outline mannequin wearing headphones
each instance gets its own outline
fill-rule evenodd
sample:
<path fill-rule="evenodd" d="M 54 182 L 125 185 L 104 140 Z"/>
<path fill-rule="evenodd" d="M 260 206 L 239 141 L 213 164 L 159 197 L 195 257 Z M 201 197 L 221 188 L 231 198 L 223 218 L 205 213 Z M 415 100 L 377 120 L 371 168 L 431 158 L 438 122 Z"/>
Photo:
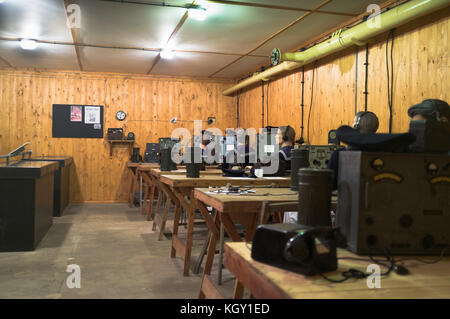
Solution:
<path fill-rule="evenodd" d="M 377 117 L 373 112 L 367 111 L 362 111 L 355 114 L 353 128 L 357 130 L 361 133 L 376 133 L 376 130 L 377 132 L 379 126 L 379 122 Z"/>
<path fill-rule="evenodd" d="M 361 133 L 374 133 L 378 130 L 379 124 L 378 118 L 373 112 L 367 111 L 363 111 L 356 113 L 354 118 L 353 129 L 357 130 Z M 339 152 L 353 149 L 348 146 L 343 150 L 335 150 L 332 154 L 328 163 L 327 168 L 333 170 L 334 174 L 333 175 L 333 189 L 337 189 L 338 172 L 339 156 Z"/>
<path fill-rule="evenodd" d="M 289 125 L 287 126 L 283 126 L 279 127 L 278 135 L 280 138 L 277 139 L 280 144 L 279 156 L 280 162 L 280 171 L 291 170 L 291 152 L 294 146 L 295 140 L 295 130 Z M 279 139 L 281 138 L 281 142 Z"/>

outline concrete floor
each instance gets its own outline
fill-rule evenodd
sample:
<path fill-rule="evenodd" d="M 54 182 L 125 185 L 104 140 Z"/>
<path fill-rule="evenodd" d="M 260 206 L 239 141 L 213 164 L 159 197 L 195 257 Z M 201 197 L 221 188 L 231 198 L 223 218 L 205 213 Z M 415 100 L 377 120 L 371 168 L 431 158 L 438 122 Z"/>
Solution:
<path fill-rule="evenodd" d="M 158 298 L 169 299 L 173 298 L 190 299 L 197 299 L 201 280 L 201 272 L 197 275 L 183 276 L 183 259 L 170 257 L 171 238 L 161 241 L 157 241 L 157 233 L 151 230 L 151 222 L 147 222 L 140 212 L 140 208 L 129 208 L 124 204 L 71 204 L 65 211 L 63 217 L 54 217 L 54 223 L 35 251 L 29 252 L 0 253 L 0 298 Z M 81 288 L 67 288 L 66 281 L 70 274 L 66 270 L 69 264 L 78 264 L 81 270 Z M 196 258 L 206 236 L 206 225 L 195 226 L 193 258 Z M 225 297 L 231 297 L 234 285 L 234 277 L 225 269 L 220 289 Z M 216 255 L 213 275 L 216 279 L 218 254 Z M 167 232 L 172 225 L 170 221 L 166 228 Z"/>

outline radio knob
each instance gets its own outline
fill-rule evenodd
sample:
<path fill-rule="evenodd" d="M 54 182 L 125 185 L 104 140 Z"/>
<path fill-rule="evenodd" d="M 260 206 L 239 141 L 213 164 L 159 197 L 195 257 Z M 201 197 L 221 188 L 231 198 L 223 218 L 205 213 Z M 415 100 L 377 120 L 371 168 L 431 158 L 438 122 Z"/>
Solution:
<path fill-rule="evenodd" d="M 427 172 L 431 174 L 436 174 L 438 170 L 438 167 L 436 163 L 429 163 L 427 166 Z"/>
<path fill-rule="evenodd" d="M 377 244 L 378 240 L 376 236 L 374 235 L 370 235 L 366 238 L 366 242 L 368 246 L 375 246 Z"/>
<path fill-rule="evenodd" d="M 435 246 L 434 237 L 431 235 L 426 235 L 423 239 L 422 244 L 424 249 L 429 249 Z"/>
<path fill-rule="evenodd" d="M 374 168 L 376 170 L 382 170 L 384 166 L 384 161 L 382 159 L 378 158 L 376 159 L 374 159 L 371 163 L 372 168 Z"/>
<path fill-rule="evenodd" d="M 400 225 L 405 228 L 409 228 L 413 223 L 413 219 L 410 215 L 406 215 L 406 214 L 401 216 L 399 222 L 400 220 Z"/>

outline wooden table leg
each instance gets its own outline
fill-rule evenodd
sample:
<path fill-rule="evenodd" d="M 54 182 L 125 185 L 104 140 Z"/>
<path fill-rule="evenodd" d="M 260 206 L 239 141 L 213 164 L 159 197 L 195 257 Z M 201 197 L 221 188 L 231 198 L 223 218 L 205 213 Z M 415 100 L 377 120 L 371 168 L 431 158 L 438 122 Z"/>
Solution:
<path fill-rule="evenodd" d="M 154 199 L 155 193 L 155 189 L 156 187 L 154 183 L 153 183 L 150 188 L 150 201 L 147 207 L 147 221 L 150 221 L 152 218 L 152 212 Z"/>
<path fill-rule="evenodd" d="M 243 299 L 244 287 L 241 282 L 236 279 L 235 282 L 234 292 L 233 295 L 233 299 Z"/>
<path fill-rule="evenodd" d="M 199 299 L 203 299 L 212 295 L 220 294 L 211 281 L 210 276 L 214 258 L 216 248 L 218 232 L 217 228 L 218 228 L 218 213 L 214 217 L 214 221 L 215 227 L 211 228 L 211 233 L 209 241 L 208 250 L 205 263 L 199 295 Z"/>
<path fill-rule="evenodd" d="M 218 285 L 221 285 L 222 283 L 222 277 L 223 259 L 224 240 L 224 228 L 222 222 L 220 225 L 219 245 L 219 251 L 218 276 Z"/>
<path fill-rule="evenodd" d="M 223 225 L 228 234 L 231 238 L 234 241 L 238 242 L 243 241 L 237 232 L 233 222 L 228 214 L 221 214 L 220 216 L 221 222 Z M 236 278 L 235 285 L 233 296 L 234 299 L 242 299 L 244 290 L 243 286 Z M 252 219 L 256 221 L 254 223 L 256 226 L 256 222 L 258 215 L 255 214 L 255 217 Z"/>
<path fill-rule="evenodd" d="M 166 198 L 166 202 L 164 207 L 164 211 L 162 217 L 158 213 L 160 212 L 155 212 L 154 224 L 155 226 L 155 222 L 159 226 L 160 230 L 159 236 L 159 240 L 162 240 L 165 228 L 172 202 L 175 204 L 175 218 L 179 218 L 179 201 L 168 186 L 159 182 L 159 181 L 155 179 L 155 183 L 163 194 L 164 194 Z"/>
<path fill-rule="evenodd" d="M 150 187 L 149 185 L 146 185 L 143 190 L 143 199 L 141 207 L 141 215 L 144 215 L 147 208 L 148 203 L 147 203 L 149 195 L 149 191 Z"/>
<path fill-rule="evenodd" d="M 178 230 L 180 217 L 181 211 L 181 206 L 178 200 L 176 203 L 174 217 L 173 225 L 172 236 L 177 236 L 178 234 Z M 171 249 L 171 258 L 175 258 L 176 256 L 176 250 L 172 244 Z"/>
<path fill-rule="evenodd" d="M 195 217 L 196 203 L 196 199 L 195 199 L 193 194 L 193 190 L 192 190 L 190 198 L 190 206 L 188 211 L 187 212 L 187 228 L 185 248 L 184 271 L 184 275 L 187 276 L 189 275 L 190 263 L 192 249 L 193 237 L 193 232 Z"/>
<path fill-rule="evenodd" d="M 172 235 L 172 243 L 171 256 L 175 257 L 177 252 L 181 258 L 185 259 L 186 248 L 185 247 L 186 245 L 182 242 L 178 236 L 178 232 L 179 224 L 178 220 L 174 221 Z M 184 195 L 185 195 L 183 191 L 179 189 L 173 189 L 173 193 L 177 198 L 180 204 L 184 209 L 185 211 L 189 211 L 190 209 L 190 203 L 185 199 Z"/>
<path fill-rule="evenodd" d="M 163 215 L 161 218 L 160 224 L 158 225 L 160 229 L 158 240 L 160 240 L 160 242 L 163 238 L 165 227 L 168 218 L 168 214 L 171 206 L 171 201 L 170 197 L 166 196 L 166 201 L 164 209 Z"/>
<path fill-rule="evenodd" d="M 196 201 L 193 194 L 194 193 L 193 189 L 189 187 L 190 188 L 173 188 L 173 193 L 179 201 L 180 205 L 185 209 L 187 216 L 187 222 L 186 239 L 184 243 L 178 236 L 179 223 L 174 221 L 174 226 L 172 240 L 172 247 L 171 256 L 175 255 L 174 249 L 184 260 L 184 270 L 183 272 L 185 276 L 189 276 L 190 265 L 190 261 L 192 249 L 193 241 L 193 232 L 195 221 Z M 185 199 L 185 195 L 189 197 L 189 201 Z"/>
<path fill-rule="evenodd" d="M 155 231 L 156 229 L 156 219 L 158 214 L 159 216 L 159 210 L 160 212 L 161 205 L 163 202 L 163 192 L 160 190 L 158 194 L 158 200 L 156 209 L 154 213 L 153 223 L 152 226 L 152 230 Z"/>
<path fill-rule="evenodd" d="M 129 204 L 129 207 L 133 207 L 135 189 L 136 179 L 137 178 L 135 168 L 129 167 L 128 167 L 131 177 L 131 179 L 129 191 L 129 196 L 128 200 Z"/>
<path fill-rule="evenodd" d="M 153 182 L 147 172 L 139 170 L 139 172 L 143 179 L 146 185 L 144 189 L 143 200 L 143 202 L 141 206 L 141 214 L 144 215 L 148 208 L 148 200 L 150 196 L 150 191 L 151 187 L 153 184 Z"/>

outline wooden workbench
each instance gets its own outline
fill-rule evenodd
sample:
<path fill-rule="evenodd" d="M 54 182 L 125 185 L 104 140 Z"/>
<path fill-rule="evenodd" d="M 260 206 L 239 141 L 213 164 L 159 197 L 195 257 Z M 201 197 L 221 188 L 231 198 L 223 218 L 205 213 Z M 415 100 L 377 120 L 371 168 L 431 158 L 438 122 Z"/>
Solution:
<path fill-rule="evenodd" d="M 402 264 L 411 272 L 407 275 L 399 275 L 392 271 L 387 277 L 381 276 L 381 288 L 368 288 L 366 279 L 350 279 L 342 283 L 331 283 L 320 276 L 305 276 L 255 261 L 251 257 L 251 244 L 245 243 L 225 243 L 225 265 L 251 293 L 257 299 L 293 298 L 298 299 L 328 299 L 332 298 L 345 299 L 401 299 L 450 298 L 450 257 L 445 257 L 436 264 L 426 264 L 411 260 L 406 261 Z M 338 260 L 339 267 L 337 271 L 324 274 L 328 277 L 336 280 L 342 278 L 340 274 L 350 268 L 354 268 L 366 272 L 367 266 L 372 263 L 367 256 L 358 256 L 345 250 L 338 249 L 338 258 L 347 257 L 363 258 L 368 261 Z M 438 257 L 417 257 L 431 262 Z M 385 272 L 386 268 L 381 265 L 381 273 Z M 395 259 L 411 258 L 402 256 Z"/>
<path fill-rule="evenodd" d="M 152 230 L 156 230 L 156 226 L 159 227 L 159 232 L 158 239 L 162 240 L 166 223 L 167 222 L 171 199 L 170 194 L 165 193 L 165 188 L 160 186 L 159 180 L 161 175 L 186 175 L 186 168 L 180 168 L 176 170 L 168 171 L 161 171 L 160 168 L 150 167 L 138 167 L 138 173 L 143 179 L 147 185 L 144 191 L 144 199 L 142 207 L 142 214 L 147 214 L 147 221 L 153 220 Z M 211 175 L 218 175 L 222 174 L 222 170 L 211 168 L 200 172 L 200 176 Z M 162 215 L 159 214 L 160 208 L 162 204 L 162 194 L 166 195 L 166 202 L 164 206 L 164 210 Z M 158 200 L 154 216 L 152 219 L 153 202 L 156 194 L 158 196 Z M 174 199 L 174 202 L 177 208 L 178 202 L 179 201 Z"/>
<path fill-rule="evenodd" d="M 139 174 L 138 169 L 159 168 L 159 164 L 155 163 L 136 163 L 129 161 L 126 165 L 129 173 L 130 175 L 130 180 L 128 198 L 129 207 L 133 207 L 134 206 L 133 201 L 134 203 L 134 196 L 139 184 L 140 175 Z"/>
<path fill-rule="evenodd" d="M 188 178 L 184 175 L 160 175 L 159 185 L 167 195 L 169 199 L 173 201 L 176 207 L 175 211 L 172 236 L 172 242 L 171 257 L 175 258 L 177 252 L 184 260 L 184 276 L 189 275 L 190 260 L 192 247 L 192 239 L 196 206 L 196 202 L 193 191 L 195 187 L 224 186 L 230 184 L 234 186 L 268 186 L 273 185 L 276 187 L 290 187 L 290 178 L 286 177 L 251 178 L 241 177 L 239 178 L 210 175 L 202 176 L 199 178 Z M 180 209 L 180 204 L 185 208 L 187 215 L 187 235 L 185 244 L 178 236 L 178 232 Z"/>
<path fill-rule="evenodd" d="M 219 298 L 220 294 L 210 278 L 211 270 L 215 254 L 218 235 L 221 224 L 232 240 L 238 242 L 242 240 L 235 227 L 236 222 L 246 227 L 246 241 L 251 241 L 258 223 L 258 217 L 264 202 L 274 203 L 298 201 L 298 193 L 288 188 L 254 188 L 255 193 L 237 195 L 214 193 L 217 188 L 213 189 L 209 188 L 196 188 L 194 191 L 194 196 L 197 202 L 197 206 L 206 222 L 210 231 L 209 245 L 200 289 L 199 298 Z M 237 280 L 234 293 L 238 298 L 243 294 L 243 288 Z M 212 207 L 217 212 L 213 219 L 208 212 L 206 208 L 208 206 Z"/>

